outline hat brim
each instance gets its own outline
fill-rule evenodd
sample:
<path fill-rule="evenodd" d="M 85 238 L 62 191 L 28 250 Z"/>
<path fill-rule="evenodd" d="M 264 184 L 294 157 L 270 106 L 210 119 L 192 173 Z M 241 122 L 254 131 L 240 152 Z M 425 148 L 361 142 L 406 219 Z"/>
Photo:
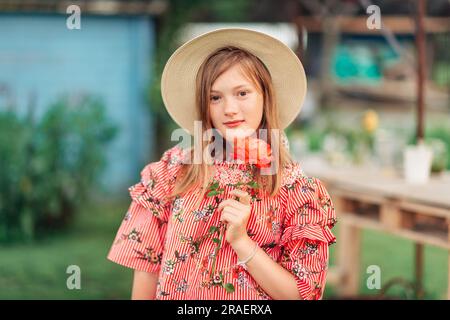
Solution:
<path fill-rule="evenodd" d="M 282 42 L 264 33 L 242 28 L 225 28 L 215 30 L 201 35 L 185 43 L 174 52 L 167 62 L 163 71 L 161 82 L 161 92 L 164 104 L 169 114 L 178 125 L 193 135 L 195 120 L 201 120 L 195 106 L 196 100 L 196 76 L 201 65 L 210 54 L 217 49 L 228 45 L 235 46 L 246 50 L 258 57 L 266 66 L 271 75 L 275 93 L 281 129 L 284 129 L 295 120 L 301 109 L 306 95 L 307 83 L 304 69 L 301 62 L 292 50 Z"/>

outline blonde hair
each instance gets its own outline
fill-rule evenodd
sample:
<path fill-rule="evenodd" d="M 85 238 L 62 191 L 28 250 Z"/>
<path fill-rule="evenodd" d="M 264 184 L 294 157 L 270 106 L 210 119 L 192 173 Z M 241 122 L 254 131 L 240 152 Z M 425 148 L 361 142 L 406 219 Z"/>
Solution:
<path fill-rule="evenodd" d="M 272 175 L 261 175 L 260 169 L 253 166 L 253 176 L 260 187 L 262 192 L 266 192 L 273 196 L 277 194 L 281 186 L 282 180 L 282 171 L 284 166 L 292 162 L 291 155 L 282 142 L 281 134 L 273 142 L 271 131 L 279 128 L 278 106 L 276 104 L 275 94 L 270 73 L 262 61 L 254 55 L 243 49 L 231 46 L 227 46 L 219 49 L 208 56 L 200 67 L 196 80 L 196 103 L 197 111 L 201 118 L 203 132 L 213 127 L 209 115 L 210 93 L 213 84 L 218 77 L 233 66 L 239 65 L 242 71 L 257 88 L 263 96 L 263 116 L 257 132 L 261 129 L 267 129 L 267 142 L 271 147 L 279 150 L 273 160 L 275 162 L 276 174 Z M 199 191 L 199 204 L 214 174 L 214 168 L 204 160 L 211 160 L 208 152 L 204 152 L 211 142 L 211 135 L 207 141 L 200 140 L 195 147 L 200 150 L 203 157 L 201 164 L 183 164 L 172 193 L 171 197 L 175 197 L 188 191 L 195 190 Z M 190 159 L 194 159 L 194 147 L 187 149 L 191 157 Z"/>

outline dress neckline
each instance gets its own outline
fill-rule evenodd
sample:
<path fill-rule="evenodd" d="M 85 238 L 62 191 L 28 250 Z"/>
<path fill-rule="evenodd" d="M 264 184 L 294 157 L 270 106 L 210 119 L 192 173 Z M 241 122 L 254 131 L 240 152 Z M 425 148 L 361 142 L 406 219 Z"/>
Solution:
<path fill-rule="evenodd" d="M 255 166 L 255 164 L 247 163 L 242 160 L 238 159 L 234 160 L 226 160 L 214 159 L 212 163 L 216 166 L 238 168 L 254 168 Z"/>

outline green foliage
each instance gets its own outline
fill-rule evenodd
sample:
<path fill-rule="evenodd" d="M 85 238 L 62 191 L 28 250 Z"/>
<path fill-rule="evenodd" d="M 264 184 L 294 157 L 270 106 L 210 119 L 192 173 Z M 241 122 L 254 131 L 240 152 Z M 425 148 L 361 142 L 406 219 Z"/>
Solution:
<path fill-rule="evenodd" d="M 315 124 L 311 124 L 310 122 L 306 122 L 299 126 L 294 123 L 290 125 L 285 129 L 285 133 L 289 140 L 294 139 L 301 139 L 305 138 L 307 143 L 307 147 L 309 151 L 313 152 L 317 152 L 323 149 L 323 145 L 325 136 L 325 129 L 322 127 Z"/>
<path fill-rule="evenodd" d="M 434 47 L 434 52 L 432 70 L 432 78 L 435 83 L 440 86 L 450 88 L 450 53 L 448 48 L 450 41 L 450 34 L 436 34 L 432 36 L 435 48 Z"/>
<path fill-rule="evenodd" d="M 248 14 L 252 8 L 251 9 L 252 4 L 254 5 L 251 0 L 223 0 L 219 1 L 202 1 L 201 5 L 199 9 L 204 9 L 204 11 L 208 11 L 214 20 L 222 22 L 239 22 L 244 21 L 248 19 Z"/>
<path fill-rule="evenodd" d="M 324 134 L 324 133 L 316 129 L 313 129 L 308 132 L 308 146 L 310 151 L 316 152 L 321 150 L 323 145 L 325 135 Z"/>
<path fill-rule="evenodd" d="M 97 180 L 105 163 L 105 147 L 113 138 L 117 130 L 106 118 L 105 109 L 101 102 L 91 97 L 86 97 L 73 105 L 64 97 L 49 107 L 41 119 L 36 123 L 30 114 L 24 117 L 10 111 L 0 113 L 0 185 L 0 242 L 11 242 L 21 240 L 31 240 L 51 230 L 67 226 L 78 206 L 86 197 L 91 187 Z"/>
<path fill-rule="evenodd" d="M 342 151 L 351 156 L 352 161 L 357 163 L 362 161 L 363 153 L 370 153 L 374 151 L 374 137 L 373 133 L 366 131 L 360 126 L 350 127 L 338 124 L 330 115 L 326 115 L 324 123 L 317 125 L 307 125 L 300 131 L 307 139 L 308 150 L 312 152 L 329 151 L 332 150 L 325 150 L 324 151 L 327 137 L 333 137 L 340 140 L 343 144 L 339 146 L 339 150 L 337 149 L 332 151 Z"/>
<path fill-rule="evenodd" d="M 342 152 L 350 156 L 350 159 L 355 163 L 363 162 L 365 157 L 375 154 L 375 149 L 376 131 L 370 132 L 364 129 L 362 124 L 355 122 L 351 124 L 340 124 L 335 114 L 331 113 L 325 113 L 320 121 L 306 124 L 300 129 L 290 130 L 291 134 L 298 134 L 304 136 L 308 144 L 308 150 L 312 152 Z M 425 133 L 425 142 L 433 151 L 432 172 L 439 172 L 445 170 L 450 170 L 450 130 L 448 125 L 448 121 L 431 122 L 426 128 Z M 400 128 L 389 129 L 400 141 L 404 141 L 408 144 L 416 144 L 416 139 L 415 132 L 404 129 Z M 330 151 L 330 146 L 326 146 L 327 138 L 334 138 L 335 142 Z"/>

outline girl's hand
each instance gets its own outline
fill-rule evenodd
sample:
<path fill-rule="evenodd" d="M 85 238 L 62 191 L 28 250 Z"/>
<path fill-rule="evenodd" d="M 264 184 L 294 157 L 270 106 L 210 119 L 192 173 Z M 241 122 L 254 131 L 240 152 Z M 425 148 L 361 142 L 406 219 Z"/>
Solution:
<path fill-rule="evenodd" d="M 247 237 L 248 237 L 247 230 L 247 225 L 250 215 L 251 211 L 251 207 L 250 203 L 251 197 L 247 192 L 241 190 L 235 189 L 229 193 L 236 196 L 239 198 L 239 201 L 230 198 L 223 201 L 219 204 L 217 210 L 221 211 L 221 216 L 220 221 L 227 223 L 226 238 L 225 236 L 226 241 L 232 244 Z"/>

